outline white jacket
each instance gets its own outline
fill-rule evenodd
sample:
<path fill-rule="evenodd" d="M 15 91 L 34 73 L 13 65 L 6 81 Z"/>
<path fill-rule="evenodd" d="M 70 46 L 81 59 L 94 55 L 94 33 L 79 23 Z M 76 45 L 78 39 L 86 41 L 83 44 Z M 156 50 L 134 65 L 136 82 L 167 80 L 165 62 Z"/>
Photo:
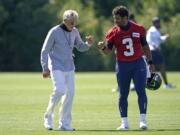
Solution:
<path fill-rule="evenodd" d="M 149 44 L 150 50 L 153 50 L 160 49 L 160 44 L 165 41 L 167 41 L 165 40 L 169 37 L 167 35 L 163 35 L 163 37 L 160 32 L 155 26 L 151 26 L 148 30 L 146 36 L 147 43 Z"/>

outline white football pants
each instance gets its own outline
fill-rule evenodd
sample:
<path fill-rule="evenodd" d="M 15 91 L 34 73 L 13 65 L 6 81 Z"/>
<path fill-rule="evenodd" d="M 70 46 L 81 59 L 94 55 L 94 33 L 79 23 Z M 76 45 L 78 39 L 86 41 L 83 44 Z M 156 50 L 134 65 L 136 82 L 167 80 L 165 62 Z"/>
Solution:
<path fill-rule="evenodd" d="M 59 127 L 71 127 L 71 123 L 72 117 L 71 115 L 72 105 L 74 94 L 74 90 L 75 86 L 74 81 L 74 71 L 67 72 L 63 72 L 59 70 L 54 70 L 56 71 L 51 71 L 51 77 L 53 85 L 53 91 L 50 97 L 49 103 L 47 108 L 47 112 L 45 112 L 49 115 L 53 115 L 54 109 L 55 107 L 61 99 L 60 115 L 59 118 Z"/>

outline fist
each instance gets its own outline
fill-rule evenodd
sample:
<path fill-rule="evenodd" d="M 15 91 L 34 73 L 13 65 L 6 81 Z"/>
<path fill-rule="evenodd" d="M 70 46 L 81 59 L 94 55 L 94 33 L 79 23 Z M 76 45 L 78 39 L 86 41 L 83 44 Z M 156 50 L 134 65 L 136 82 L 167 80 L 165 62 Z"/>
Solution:
<path fill-rule="evenodd" d="M 102 50 L 104 48 L 104 44 L 106 44 L 102 41 L 98 42 L 98 48 Z"/>
<path fill-rule="evenodd" d="M 43 74 L 43 78 L 47 78 L 50 77 L 50 71 L 43 71 L 42 76 Z"/>
<path fill-rule="evenodd" d="M 94 42 L 94 37 L 91 35 L 87 36 L 86 35 L 86 40 L 88 43 L 88 44 L 92 45 Z"/>

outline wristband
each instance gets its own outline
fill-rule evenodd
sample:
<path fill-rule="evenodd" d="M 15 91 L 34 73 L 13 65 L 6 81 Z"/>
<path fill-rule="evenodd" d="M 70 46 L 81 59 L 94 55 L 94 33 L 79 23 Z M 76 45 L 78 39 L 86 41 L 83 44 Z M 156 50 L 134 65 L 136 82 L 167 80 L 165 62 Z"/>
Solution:
<path fill-rule="evenodd" d="M 152 60 L 148 60 L 148 62 L 146 62 L 150 65 L 154 63 L 153 62 Z"/>

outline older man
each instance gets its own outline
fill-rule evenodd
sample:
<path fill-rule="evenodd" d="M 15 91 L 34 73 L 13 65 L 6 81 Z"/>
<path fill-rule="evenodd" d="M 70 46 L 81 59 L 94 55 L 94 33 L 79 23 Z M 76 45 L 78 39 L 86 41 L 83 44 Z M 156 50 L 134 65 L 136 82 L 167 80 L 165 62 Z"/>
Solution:
<path fill-rule="evenodd" d="M 62 103 L 60 111 L 59 126 L 59 130 L 70 131 L 76 130 L 71 126 L 71 114 L 74 91 L 75 86 L 74 85 L 74 72 L 75 68 L 73 58 L 73 50 L 74 46 L 78 51 L 84 52 L 82 51 L 87 51 L 94 41 L 93 36 L 87 36 L 86 38 L 86 42 L 83 42 L 81 38 L 77 28 L 75 26 L 77 22 L 78 17 L 78 13 L 76 11 L 72 10 L 66 10 L 63 15 L 63 22 L 59 25 L 53 27 L 48 33 L 43 45 L 41 52 L 41 63 L 43 71 L 42 74 L 44 78 L 51 77 L 51 78 L 53 85 L 53 91 L 50 97 L 49 103 L 46 111 L 44 117 L 44 127 L 49 130 L 53 130 L 53 115 L 54 109 L 57 104 L 62 98 L 62 96 L 64 97 L 62 101 Z"/>

